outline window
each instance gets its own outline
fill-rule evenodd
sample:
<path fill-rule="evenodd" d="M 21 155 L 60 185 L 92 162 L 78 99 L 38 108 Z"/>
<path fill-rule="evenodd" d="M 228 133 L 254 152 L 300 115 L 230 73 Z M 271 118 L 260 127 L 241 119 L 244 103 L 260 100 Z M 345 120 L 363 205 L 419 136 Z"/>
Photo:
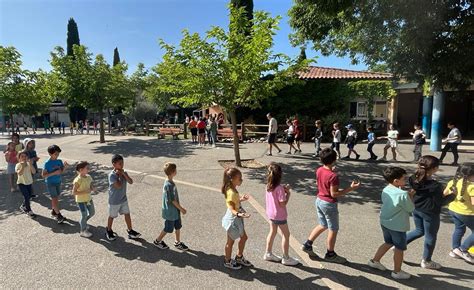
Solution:
<path fill-rule="evenodd" d="M 357 105 L 357 117 L 367 117 L 367 103 L 365 102 L 358 102 Z"/>
<path fill-rule="evenodd" d="M 376 101 L 374 105 L 374 111 L 373 113 L 375 118 L 386 118 L 387 116 L 387 102 L 385 101 Z"/>

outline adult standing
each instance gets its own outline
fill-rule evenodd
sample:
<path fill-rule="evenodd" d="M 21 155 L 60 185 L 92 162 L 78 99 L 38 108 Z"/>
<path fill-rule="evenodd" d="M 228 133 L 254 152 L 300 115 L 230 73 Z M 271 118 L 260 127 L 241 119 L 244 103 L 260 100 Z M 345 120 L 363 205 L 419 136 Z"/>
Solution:
<path fill-rule="evenodd" d="M 450 130 L 450 131 L 446 139 L 442 141 L 447 143 L 446 144 L 442 150 L 442 153 L 440 157 L 440 163 L 442 163 L 445 156 L 447 152 L 451 149 L 452 153 L 453 153 L 454 161 L 454 162 L 450 164 L 456 166 L 458 165 L 458 157 L 459 159 L 457 148 L 460 143 L 461 143 L 462 139 L 461 133 L 459 129 L 457 128 L 453 122 L 448 122 L 447 126 Z"/>
<path fill-rule="evenodd" d="M 276 119 L 272 117 L 271 113 L 268 113 L 267 116 L 268 121 L 269 119 L 268 139 L 269 153 L 266 155 L 271 156 L 272 156 L 272 148 L 274 145 L 280 154 L 281 150 L 276 143 L 276 137 L 278 126 L 277 121 Z"/>

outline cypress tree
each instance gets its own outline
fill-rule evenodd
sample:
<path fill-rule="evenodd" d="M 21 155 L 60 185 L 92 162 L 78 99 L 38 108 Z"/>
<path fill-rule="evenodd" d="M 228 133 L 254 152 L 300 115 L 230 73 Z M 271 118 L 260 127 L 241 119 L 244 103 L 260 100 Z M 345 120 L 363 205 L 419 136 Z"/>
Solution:
<path fill-rule="evenodd" d="M 299 61 L 306 60 L 307 58 L 305 50 L 306 50 L 306 49 L 303 45 L 300 49 L 300 54 L 298 58 Z"/>
<path fill-rule="evenodd" d="M 113 62 L 113 66 L 117 65 L 117 64 L 121 62 L 119 52 L 117 46 L 114 50 Z"/>
<path fill-rule="evenodd" d="M 67 55 L 72 56 L 73 56 L 73 44 L 80 45 L 80 41 L 79 37 L 78 28 L 76 23 L 73 18 L 70 18 L 68 22 L 67 31 Z"/>

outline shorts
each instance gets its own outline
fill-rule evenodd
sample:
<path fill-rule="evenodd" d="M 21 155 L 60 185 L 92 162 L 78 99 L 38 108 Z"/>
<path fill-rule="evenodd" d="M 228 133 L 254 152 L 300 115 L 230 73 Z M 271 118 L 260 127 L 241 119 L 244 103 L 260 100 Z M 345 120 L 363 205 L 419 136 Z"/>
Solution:
<path fill-rule="evenodd" d="M 180 218 L 177 220 L 173 221 L 165 220 L 165 226 L 163 231 L 167 233 L 171 233 L 175 230 L 180 230 L 182 227 L 181 219 Z"/>
<path fill-rule="evenodd" d="M 295 140 L 295 137 L 292 135 L 288 135 L 287 138 L 287 143 L 289 144 L 293 144 Z"/>
<path fill-rule="evenodd" d="M 277 225 L 283 225 L 287 224 L 287 220 L 273 220 L 271 219 L 272 224 Z"/>
<path fill-rule="evenodd" d="M 348 143 L 347 146 L 348 149 L 353 149 L 355 147 L 355 143 Z"/>
<path fill-rule="evenodd" d="M 198 130 L 199 134 L 205 134 L 205 129 L 203 128 L 199 128 Z"/>
<path fill-rule="evenodd" d="M 130 214 L 129 205 L 128 206 L 128 201 L 126 201 L 122 203 L 117 205 L 113 205 L 109 204 L 109 215 L 111 218 L 115 218 L 118 217 L 119 214 L 123 215 L 126 214 Z"/>
<path fill-rule="evenodd" d="M 337 232 L 339 229 L 339 218 L 338 207 L 337 203 L 332 203 L 324 201 L 318 198 L 317 197 L 315 204 L 316 204 L 317 212 L 318 217 L 320 225 L 333 231 Z"/>
<path fill-rule="evenodd" d="M 269 137 L 268 138 L 268 143 L 270 144 L 274 144 L 276 141 L 276 133 L 270 133 Z"/>
<path fill-rule="evenodd" d="M 386 147 L 397 148 L 398 144 L 398 141 L 396 140 L 388 139 L 387 144 L 386 142 Z"/>
<path fill-rule="evenodd" d="M 16 169 L 15 171 L 16 164 L 12 163 L 8 163 L 7 168 L 7 169 L 6 173 L 9 174 L 14 174 L 16 173 Z"/>
<path fill-rule="evenodd" d="M 384 239 L 384 243 L 392 245 L 397 249 L 403 251 L 407 250 L 407 241 L 406 232 L 402 232 L 391 230 L 381 225 L 382 230 Z"/>
<path fill-rule="evenodd" d="M 337 150 L 335 151 L 340 151 L 340 142 L 332 142 L 331 148 L 334 150 L 335 149 Z"/>
<path fill-rule="evenodd" d="M 191 134 L 194 136 L 198 135 L 197 134 L 197 128 L 191 128 L 190 131 L 191 129 Z"/>
<path fill-rule="evenodd" d="M 59 196 L 61 192 L 61 183 L 55 184 L 51 184 L 47 183 L 47 188 L 49 195 L 50 193 L 51 198 L 55 198 L 59 197 Z"/>

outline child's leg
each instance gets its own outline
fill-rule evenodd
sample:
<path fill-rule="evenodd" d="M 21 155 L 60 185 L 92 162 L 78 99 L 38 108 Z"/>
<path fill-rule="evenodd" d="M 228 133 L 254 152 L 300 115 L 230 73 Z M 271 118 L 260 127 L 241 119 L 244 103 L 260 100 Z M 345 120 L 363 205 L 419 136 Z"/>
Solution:
<path fill-rule="evenodd" d="M 12 190 L 15 188 L 14 185 L 14 174 L 8 174 L 8 178 L 11 191 Z"/>
<path fill-rule="evenodd" d="M 226 262 L 230 261 L 232 253 L 233 243 L 234 245 L 234 241 L 228 234 L 227 237 L 227 241 L 225 247 L 225 260 Z"/>
<path fill-rule="evenodd" d="M 398 273 L 401 271 L 401 267 L 403 260 L 404 251 L 400 250 L 396 248 L 394 250 L 394 258 L 393 256 L 394 262 L 394 271 L 392 272 Z"/>
<path fill-rule="evenodd" d="M 393 158 L 395 161 L 397 157 L 396 148 L 397 147 L 392 147 L 391 149 L 392 151 Z"/>
<path fill-rule="evenodd" d="M 86 230 L 87 227 L 88 211 L 86 203 L 82 202 L 77 204 L 79 208 L 81 213 L 80 224 L 80 228 L 81 232 Z"/>
<path fill-rule="evenodd" d="M 289 229 L 288 224 L 278 225 L 283 235 L 282 240 L 282 245 L 283 255 L 285 258 L 289 257 L 289 239 L 290 233 Z"/>
<path fill-rule="evenodd" d="M 278 225 L 277 225 L 272 222 L 270 224 L 270 230 L 267 236 L 266 243 L 266 253 L 272 253 L 272 249 L 274 240 L 277 233 Z"/>
<path fill-rule="evenodd" d="M 176 242 L 180 243 L 178 242 L 182 241 L 180 239 L 180 231 L 181 230 L 177 229 L 175 231 L 175 236 Z"/>
<path fill-rule="evenodd" d="M 248 239 L 248 237 L 244 229 L 243 235 L 240 238 L 238 245 L 238 251 L 237 256 L 239 257 L 243 256 L 243 252 L 245 247 L 246 242 Z"/>
<path fill-rule="evenodd" d="M 458 214 L 453 212 L 454 211 L 449 212 L 453 221 L 455 227 L 452 236 L 452 249 L 460 248 L 462 239 L 466 231 L 466 226 L 462 220 L 460 219 Z"/>
<path fill-rule="evenodd" d="M 157 236 L 156 241 L 162 241 L 165 236 L 167 233 L 163 230 L 162 230 L 158 237 Z"/>
<path fill-rule="evenodd" d="M 281 151 L 277 144 L 275 143 L 271 144 L 279 151 Z"/>
<path fill-rule="evenodd" d="M 438 214 L 433 214 L 435 215 L 430 215 L 426 217 L 423 221 L 423 222 L 425 233 L 424 247 L 423 258 L 426 261 L 431 261 L 432 256 L 436 245 L 437 238 L 437 234 L 439 230 L 440 224 L 440 215 Z"/>
<path fill-rule="evenodd" d="M 23 195 L 24 199 L 23 205 L 26 210 L 27 211 L 31 211 L 30 203 L 31 191 L 31 185 L 27 185 L 19 184 L 19 188 Z"/>
<path fill-rule="evenodd" d="M 88 213 L 87 220 L 88 220 L 95 215 L 95 207 L 93 202 L 92 199 L 88 205 L 87 203 L 87 207 Z"/>
<path fill-rule="evenodd" d="M 57 214 L 61 213 L 60 212 L 59 208 L 59 204 L 58 197 L 54 197 L 51 199 L 52 207 L 53 211 Z"/>
<path fill-rule="evenodd" d="M 107 230 L 111 231 L 112 230 L 113 220 L 115 219 L 109 216 L 108 219 L 107 226 Z"/>
<path fill-rule="evenodd" d="M 474 216 L 462 216 L 463 219 L 466 226 L 470 229 L 471 233 L 465 238 L 460 247 L 461 251 L 465 252 L 469 250 L 470 248 L 474 246 Z"/>
<path fill-rule="evenodd" d="M 338 232 L 333 230 L 329 229 L 327 240 L 327 250 L 331 252 L 334 251 L 337 235 Z"/>
<path fill-rule="evenodd" d="M 130 230 L 132 229 L 132 223 L 130 213 L 126 213 L 128 214 L 124 214 L 125 221 L 127 226 L 127 229 Z"/>
<path fill-rule="evenodd" d="M 383 150 L 383 158 L 386 158 L 388 150 L 390 147 L 390 145 L 385 145 L 385 146 Z"/>
<path fill-rule="evenodd" d="M 317 225 L 312 231 L 309 236 L 308 239 L 308 240 L 312 242 L 317 238 L 318 238 L 320 234 L 321 234 L 328 229 L 326 228 L 328 227 L 324 227 L 320 225 Z"/>
<path fill-rule="evenodd" d="M 413 218 L 415 226 L 415 229 L 407 233 L 407 244 L 408 244 L 417 239 L 421 237 L 425 234 L 424 227 L 424 223 L 423 218 L 421 213 L 416 210 L 413 213 Z"/>
<path fill-rule="evenodd" d="M 380 262 L 381 258 L 386 254 L 386 252 L 394 245 L 385 243 L 381 245 L 376 252 L 372 260 L 376 262 Z"/>

